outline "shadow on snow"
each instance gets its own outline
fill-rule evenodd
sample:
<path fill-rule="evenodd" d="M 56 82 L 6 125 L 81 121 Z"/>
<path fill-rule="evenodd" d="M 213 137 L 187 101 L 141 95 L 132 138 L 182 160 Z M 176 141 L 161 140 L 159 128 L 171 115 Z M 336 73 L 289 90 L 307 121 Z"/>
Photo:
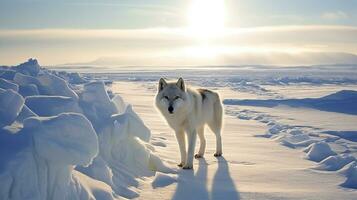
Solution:
<path fill-rule="evenodd" d="M 233 181 L 230 175 L 229 168 L 228 164 L 224 157 L 219 157 L 221 158 L 217 158 L 218 163 L 218 167 L 213 178 L 211 192 L 208 191 L 207 186 L 207 168 L 208 164 L 204 158 L 199 159 L 199 166 L 195 175 L 193 170 L 183 170 L 179 173 L 178 178 L 178 182 L 176 190 L 172 200 L 177 200 L 184 199 L 191 200 L 189 199 L 195 200 L 199 199 L 206 200 L 206 199 L 215 200 L 223 199 L 228 200 L 236 200 L 240 199 L 239 194 Z"/>

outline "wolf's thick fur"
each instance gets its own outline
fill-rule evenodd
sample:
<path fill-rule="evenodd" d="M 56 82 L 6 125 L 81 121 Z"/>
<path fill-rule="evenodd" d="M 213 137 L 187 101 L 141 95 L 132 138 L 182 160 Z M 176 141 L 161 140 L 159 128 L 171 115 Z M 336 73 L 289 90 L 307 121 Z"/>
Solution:
<path fill-rule="evenodd" d="M 197 135 L 197 133 L 200 139 L 200 147 L 198 152 L 195 156 L 195 158 L 199 158 L 203 156 L 205 151 L 206 143 L 204 136 L 204 126 L 207 124 L 210 129 L 215 133 L 216 139 L 216 152 L 213 156 L 222 156 L 222 150 L 221 133 L 222 127 L 223 107 L 219 95 L 215 92 L 204 89 L 197 89 L 197 90 L 186 88 L 185 83 L 181 77 L 177 82 L 166 82 L 162 77 L 159 82 L 158 92 L 156 96 L 156 105 L 158 109 L 165 118 L 169 125 L 175 132 L 179 145 L 181 156 L 181 162 L 179 166 L 185 169 L 191 169 L 193 166 L 193 157 Z M 185 132 L 187 137 L 188 149 L 186 154 L 186 145 Z"/>

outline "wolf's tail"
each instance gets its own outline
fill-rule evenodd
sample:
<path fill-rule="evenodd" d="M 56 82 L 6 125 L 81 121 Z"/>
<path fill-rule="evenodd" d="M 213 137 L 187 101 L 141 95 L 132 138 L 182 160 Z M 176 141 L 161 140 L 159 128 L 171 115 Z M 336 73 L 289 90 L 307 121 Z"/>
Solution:
<path fill-rule="evenodd" d="M 213 106 L 214 106 L 214 112 L 215 120 L 217 128 L 222 129 L 223 121 L 223 106 L 221 100 L 221 99 L 218 93 L 213 93 L 216 95 L 216 99 Z"/>

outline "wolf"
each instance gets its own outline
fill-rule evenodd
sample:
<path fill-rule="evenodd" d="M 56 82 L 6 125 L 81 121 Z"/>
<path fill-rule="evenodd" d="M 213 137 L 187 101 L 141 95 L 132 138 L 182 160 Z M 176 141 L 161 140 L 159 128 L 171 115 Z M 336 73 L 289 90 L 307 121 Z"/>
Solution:
<path fill-rule="evenodd" d="M 205 152 L 206 143 L 204 135 L 204 128 L 206 124 L 214 133 L 216 137 L 216 151 L 214 156 L 218 157 L 222 155 L 222 146 L 221 135 L 223 120 L 223 107 L 218 93 L 205 89 L 195 89 L 187 88 L 182 78 L 172 82 L 167 81 L 163 78 L 160 78 L 158 86 L 158 92 L 155 98 L 155 104 L 157 108 L 166 120 L 168 124 L 175 132 L 179 147 L 181 156 L 181 162 L 177 165 L 185 169 L 193 169 L 193 157 L 198 158 L 202 158 Z M 200 141 L 200 145 L 198 153 L 193 156 L 195 148 L 196 138 L 198 134 Z M 186 153 L 186 135 L 187 137 L 188 149 Z"/>

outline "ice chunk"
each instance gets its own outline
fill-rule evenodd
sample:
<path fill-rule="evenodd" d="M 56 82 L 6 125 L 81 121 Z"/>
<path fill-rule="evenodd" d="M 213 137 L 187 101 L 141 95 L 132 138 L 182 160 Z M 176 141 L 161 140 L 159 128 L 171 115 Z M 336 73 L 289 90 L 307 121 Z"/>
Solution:
<path fill-rule="evenodd" d="M 0 78 L 2 78 L 8 80 L 13 80 L 16 73 L 16 72 L 15 70 L 7 69 L 8 70 L 1 71 L 0 74 Z"/>
<path fill-rule="evenodd" d="M 17 92 L 19 89 L 18 85 L 9 81 L 5 79 L 0 78 L 0 88 L 5 89 L 3 90 L 10 89 L 11 89 Z"/>
<path fill-rule="evenodd" d="M 82 84 L 88 82 L 82 78 L 79 73 L 73 72 L 72 74 L 71 72 L 68 76 L 69 80 L 70 83 L 75 84 Z"/>
<path fill-rule="evenodd" d="M 23 73 L 16 73 L 14 77 L 14 82 L 20 86 L 25 86 L 31 84 L 35 84 L 33 85 L 39 86 L 40 84 L 40 82 L 34 77 L 22 74 Z"/>
<path fill-rule="evenodd" d="M 112 116 L 112 120 L 115 121 L 119 122 L 121 126 L 121 129 L 129 130 L 131 131 L 126 131 L 134 137 L 138 137 L 142 140 L 146 142 L 149 142 L 151 134 L 150 130 L 147 128 L 143 122 L 136 114 L 132 109 L 131 105 L 128 105 L 124 114 L 117 114 Z"/>
<path fill-rule="evenodd" d="M 305 151 L 307 151 L 306 158 L 313 161 L 318 162 L 319 162 L 328 157 L 336 154 L 335 152 L 331 150 L 330 146 L 325 142 L 321 141 L 322 142 L 317 142 L 310 145 Z"/>
<path fill-rule="evenodd" d="M 3 127 L 9 125 L 13 123 L 23 107 L 24 101 L 23 97 L 16 92 L 12 90 L 6 90 L 0 89 L 0 127 Z"/>
<path fill-rule="evenodd" d="M 84 85 L 83 91 L 80 95 L 80 104 L 86 116 L 92 123 L 95 128 L 100 127 L 105 121 L 110 120 L 111 116 L 117 112 L 115 105 L 110 99 L 107 93 L 103 82 L 92 82 Z"/>
<path fill-rule="evenodd" d="M 16 121 L 21 122 L 19 123 L 23 123 L 25 119 L 30 118 L 28 117 L 32 117 L 39 116 L 37 115 L 25 105 L 23 105 L 22 109 L 18 116 L 17 115 Z"/>
<path fill-rule="evenodd" d="M 24 74 L 32 76 L 37 76 L 40 70 L 40 65 L 39 65 L 37 60 L 35 59 L 30 58 L 28 61 L 21 64 L 15 67 L 17 70 L 19 72 L 23 74 Z"/>
<path fill-rule="evenodd" d="M 69 113 L 64 113 L 54 117 L 33 117 L 29 118 L 24 121 L 24 128 L 32 134 L 34 135 L 34 146 L 37 153 L 42 157 L 48 160 L 64 164 L 79 165 L 87 165 L 91 163 L 93 158 L 98 154 L 98 141 L 97 136 L 90 122 L 81 114 Z"/>
<path fill-rule="evenodd" d="M 19 92 L 23 97 L 32 96 L 39 95 L 39 92 L 37 86 L 34 84 L 30 84 L 26 85 L 23 85 L 19 87 Z"/>
<path fill-rule="evenodd" d="M 69 87 L 65 80 L 54 75 L 47 73 L 45 73 L 38 76 L 38 80 L 40 84 L 40 85 L 39 89 L 41 94 L 48 95 L 54 95 L 71 97 L 75 99 L 78 99 L 78 95 L 71 89 Z"/>
<path fill-rule="evenodd" d="M 334 171 L 338 170 L 345 166 L 347 164 L 351 162 L 356 160 L 353 156 L 346 154 L 342 155 L 340 155 L 330 156 L 320 162 L 317 167 L 314 168 L 316 169 L 323 170 Z"/>
<path fill-rule="evenodd" d="M 61 113 L 67 112 L 82 113 L 82 111 L 78 104 L 78 102 L 74 99 L 70 97 L 58 96 L 30 96 L 25 99 L 25 104 L 35 113 L 40 116 L 52 116 L 57 115 Z"/>
<path fill-rule="evenodd" d="M 113 96 L 112 100 L 116 107 L 118 112 L 118 114 L 120 114 L 124 112 L 127 106 L 127 105 L 124 101 L 122 97 L 118 95 L 114 95 L 114 98 Z"/>

